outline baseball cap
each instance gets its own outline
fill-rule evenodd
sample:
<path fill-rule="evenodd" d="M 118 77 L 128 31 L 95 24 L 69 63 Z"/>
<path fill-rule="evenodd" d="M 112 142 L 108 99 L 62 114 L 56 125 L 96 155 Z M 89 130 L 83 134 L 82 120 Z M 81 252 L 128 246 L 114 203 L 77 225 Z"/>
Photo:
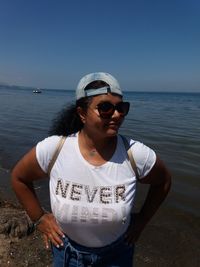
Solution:
<path fill-rule="evenodd" d="M 76 100 L 77 100 L 84 97 L 99 95 L 99 94 L 114 93 L 122 96 L 123 95 L 119 84 L 117 80 L 111 75 L 109 73 L 101 72 L 94 72 L 96 73 L 91 73 L 84 76 L 79 82 L 76 89 Z M 94 89 L 95 88 L 90 88 L 86 90 L 85 91 L 86 86 L 92 82 L 96 81 L 99 80 L 107 83 L 110 86 L 105 86 L 100 88 Z"/>

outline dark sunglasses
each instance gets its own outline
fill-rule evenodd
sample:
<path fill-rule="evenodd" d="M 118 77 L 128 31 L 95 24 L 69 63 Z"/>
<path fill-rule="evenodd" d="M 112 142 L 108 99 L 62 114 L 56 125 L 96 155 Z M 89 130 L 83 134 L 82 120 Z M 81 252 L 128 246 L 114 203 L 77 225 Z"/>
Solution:
<path fill-rule="evenodd" d="M 130 103 L 128 102 L 119 102 L 118 104 L 114 105 L 112 103 L 108 102 L 103 102 L 97 105 L 97 109 L 99 113 L 101 118 L 106 119 L 110 119 L 116 110 L 118 111 L 118 112 L 121 116 L 125 116 L 127 115 L 129 111 Z"/>

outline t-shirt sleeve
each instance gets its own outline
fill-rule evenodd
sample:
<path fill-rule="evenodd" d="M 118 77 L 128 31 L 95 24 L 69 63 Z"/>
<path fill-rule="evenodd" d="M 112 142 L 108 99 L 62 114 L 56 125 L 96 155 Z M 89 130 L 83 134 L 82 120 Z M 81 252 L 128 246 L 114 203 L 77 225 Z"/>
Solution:
<path fill-rule="evenodd" d="M 57 136 L 52 136 L 47 138 L 46 138 L 42 141 L 37 144 L 36 147 L 36 156 L 38 163 L 43 171 L 46 173 L 47 173 L 49 164 L 52 158 L 58 143 L 61 137 Z"/>
<path fill-rule="evenodd" d="M 141 179 L 146 176 L 150 172 L 156 161 L 156 153 L 150 148 L 142 143 L 138 142 L 134 142 L 133 144 L 132 142 L 131 150 L 136 164 L 139 176 L 140 180 Z"/>

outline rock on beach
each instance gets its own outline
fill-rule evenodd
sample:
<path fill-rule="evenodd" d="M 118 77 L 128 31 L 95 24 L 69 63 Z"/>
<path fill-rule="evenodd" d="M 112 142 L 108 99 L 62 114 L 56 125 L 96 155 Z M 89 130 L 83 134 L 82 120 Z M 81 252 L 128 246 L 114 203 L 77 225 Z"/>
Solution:
<path fill-rule="evenodd" d="M 32 224 L 30 220 L 24 211 L 19 207 L 10 202 L 1 199 L 0 202 L 0 266 L 3 267 L 9 266 L 12 267 L 19 267 L 32 266 L 43 267 L 51 266 L 52 259 L 51 256 L 51 252 L 46 250 L 44 247 L 43 241 L 40 234 L 36 231 L 33 233 L 29 233 L 31 232 Z"/>

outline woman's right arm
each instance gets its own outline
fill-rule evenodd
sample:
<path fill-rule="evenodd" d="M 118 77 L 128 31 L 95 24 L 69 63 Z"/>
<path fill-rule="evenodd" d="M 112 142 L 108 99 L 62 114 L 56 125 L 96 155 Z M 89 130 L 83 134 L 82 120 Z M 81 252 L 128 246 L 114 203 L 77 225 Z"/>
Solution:
<path fill-rule="evenodd" d="M 48 242 L 50 241 L 56 246 L 62 245 L 62 240 L 59 238 L 64 235 L 62 231 L 58 225 L 53 215 L 49 213 L 45 214 L 37 197 L 33 186 L 33 182 L 40 179 L 47 178 L 47 174 L 41 169 L 38 163 L 36 156 L 36 148 L 34 148 L 29 152 L 17 163 L 12 172 L 12 186 L 20 203 L 21 203 L 24 208 L 32 221 L 35 222 L 40 218 L 41 218 L 39 225 L 37 227 L 44 235 L 44 241 L 47 249 L 49 245 Z"/>

